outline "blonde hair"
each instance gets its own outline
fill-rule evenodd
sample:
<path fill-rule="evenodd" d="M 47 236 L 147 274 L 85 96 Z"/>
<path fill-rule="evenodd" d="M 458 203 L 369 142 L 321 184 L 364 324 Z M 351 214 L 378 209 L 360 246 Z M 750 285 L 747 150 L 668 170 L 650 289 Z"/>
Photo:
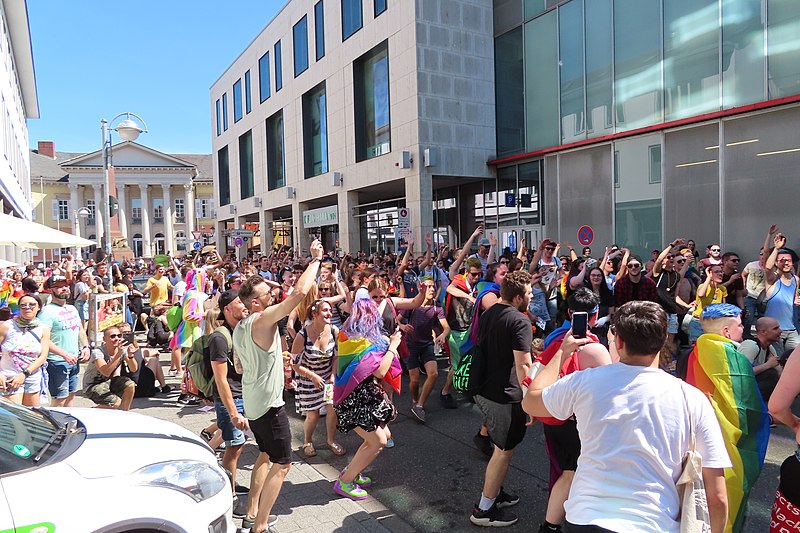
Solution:
<path fill-rule="evenodd" d="M 305 324 L 306 320 L 310 318 L 309 310 L 312 305 L 318 298 L 318 292 L 317 285 L 315 284 L 311 286 L 308 292 L 297 306 L 296 311 L 301 324 Z"/>
<path fill-rule="evenodd" d="M 205 311 L 205 325 L 203 333 L 205 335 L 211 334 L 218 327 L 219 323 L 218 317 L 220 313 L 219 307 L 214 306 Z"/>

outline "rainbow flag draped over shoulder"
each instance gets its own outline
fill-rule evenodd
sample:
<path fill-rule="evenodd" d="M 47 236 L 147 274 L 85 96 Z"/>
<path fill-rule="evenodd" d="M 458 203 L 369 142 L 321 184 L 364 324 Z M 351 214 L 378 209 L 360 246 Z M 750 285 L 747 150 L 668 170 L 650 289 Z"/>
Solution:
<path fill-rule="evenodd" d="M 377 370 L 385 352 L 368 340 L 362 337 L 358 338 L 349 338 L 344 332 L 340 330 L 337 341 L 338 347 L 337 366 L 334 384 L 334 396 L 333 401 L 336 406 L 343 400 L 362 382 Z M 392 386 L 399 394 L 402 369 L 398 358 L 394 357 L 389 370 L 382 379 Z"/>
<path fill-rule="evenodd" d="M 489 294 L 495 294 L 499 299 L 500 293 L 500 285 L 491 281 L 481 281 L 476 286 L 476 301 L 473 308 L 473 318 L 469 333 L 461 348 L 461 354 L 465 353 L 478 343 L 478 327 L 480 316 L 483 312 L 482 305 L 482 299 Z"/>
<path fill-rule="evenodd" d="M 747 498 L 761 471 L 765 457 L 769 436 L 769 417 L 757 385 L 750 361 L 738 351 L 732 341 L 718 334 L 706 333 L 699 337 L 689 357 L 686 381 L 705 393 L 711 402 L 717 416 L 733 468 L 725 468 L 725 473 L 729 510 L 726 532 L 738 532 L 742 530 Z"/>

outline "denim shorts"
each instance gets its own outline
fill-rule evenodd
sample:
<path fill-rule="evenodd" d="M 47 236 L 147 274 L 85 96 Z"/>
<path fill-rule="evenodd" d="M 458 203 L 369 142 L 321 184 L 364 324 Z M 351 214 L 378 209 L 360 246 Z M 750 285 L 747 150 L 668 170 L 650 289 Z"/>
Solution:
<path fill-rule="evenodd" d="M 52 398 L 59 399 L 67 398 L 71 393 L 75 393 L 79 388 L 79 380 L 80 366 L 77 364 L 71 365 L 64 361 L 52 361 L 48 361 L 47 370 L 49 377 L 49 392 Z"/>
<path fill-rule="evenodd" d="M 35 393 L 40 393 L 42 389 L 42 370 L 37 368 L 37 371 L 33 373 L 28 377 L 26 377 L 22 385 L 15 389 L 8 389 L 1 395 L 14 395 L 24 393 L 28 394 Z M 12 371 L 4 371 L 0 377 L 0 379 L 13 379 L 17 373 Z"/>
<path fill-rule="evenodd" d="M 217 420 L 217 424 L 222 433 L 223 440 L 230 446 L 238 446 L 245 444 L 245 433 L 234 425 L 228 411 L 223 403 L 219 398 L 215 398 L 214 403 Z M 239 398 L 233 400 L 239 414 L 244 415 L 243 399 Z"/>

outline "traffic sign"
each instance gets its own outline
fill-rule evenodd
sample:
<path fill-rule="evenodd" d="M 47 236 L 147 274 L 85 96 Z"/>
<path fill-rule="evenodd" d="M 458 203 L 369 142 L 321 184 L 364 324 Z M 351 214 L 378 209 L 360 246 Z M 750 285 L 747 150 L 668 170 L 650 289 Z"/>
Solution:
<path fill-rule="evenodd" d="M 578 240 L 582 245 L 586 246 L 590 245 L 593 241 L 594 237 L 594 233 L 592 228 L 588 225 L 584 225 L 579 229 L 577 234 Z"/>
<path fill-rule="evenodd" d="M 408 208 L 399 208 L 398 213 L 398 217 L 397 226 L 400 228 L 406 228 L 410 227 L 410 214 Z"/>
<path fill-rule="evenodd" d="M 238 248 L 243 246 L 244 242 L 242 237 L 236 237 L 234 240 L 234 246 Z"/>
<path fill-rule="evenodd" d="M 200 250 L 202 246 L 202 244 L 200 241 L 196 240 L 193 244 L 193 249 L 196 250 Z"/>
<path fill-rule="evenodd" d="M 195 241 L 200 241 L 202 237 L 203 232 L 200 230 L 193 230 L 192 233 L 192 235 Z"/>
<path fill-rule="evenodd" d="M 256 232 L 252 230 L 238 229 L 231 229 L 227 231 L 227 236 L 235 238 L 238 237 L 253 237 Z"/>

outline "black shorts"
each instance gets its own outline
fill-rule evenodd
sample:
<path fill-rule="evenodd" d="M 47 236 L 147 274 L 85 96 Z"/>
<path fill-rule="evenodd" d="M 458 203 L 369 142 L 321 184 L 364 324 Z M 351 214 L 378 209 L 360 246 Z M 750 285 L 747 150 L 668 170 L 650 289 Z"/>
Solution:
<path fill-rule="evenodd" d="M 492 442 L 499 448 L 505 451 L 513 450 L 523 439 L 527 428 L 526 425 L 527 417 L 520 403 L 500 404 L 476 394 L 475 401 L 483 415 L 483 422 L 487 429 Z"/>
<path fill-rule="evenodd" d="M 560 425 L 555 425 L 543 424 L 543 429 L 549 452 L 562 470 L 573 471 L 577 470 L 577 462 L 580 455 L 581 445 L 575 419 L 571 419 Z"/>
<path fill-rule="evenodd" d="M 424 366 L 428 361 L 436 361 L 436 357 L 433 343 L 422 345 L 408 345 L 409 355 L 406 360 L 406 365 L 408 369 L 417 369 Z"/>
<path fill-rule="evenodd" d="M 268 455 L 271 462 L 279 464 L 290 464 L 292 451 L 291 446 L 292 438 L 287 414 L 283 406 L 272 408 L 260 417 L 254 420 L 249 420 L 250 427 L 255 437 L 259 450 Z"/>

